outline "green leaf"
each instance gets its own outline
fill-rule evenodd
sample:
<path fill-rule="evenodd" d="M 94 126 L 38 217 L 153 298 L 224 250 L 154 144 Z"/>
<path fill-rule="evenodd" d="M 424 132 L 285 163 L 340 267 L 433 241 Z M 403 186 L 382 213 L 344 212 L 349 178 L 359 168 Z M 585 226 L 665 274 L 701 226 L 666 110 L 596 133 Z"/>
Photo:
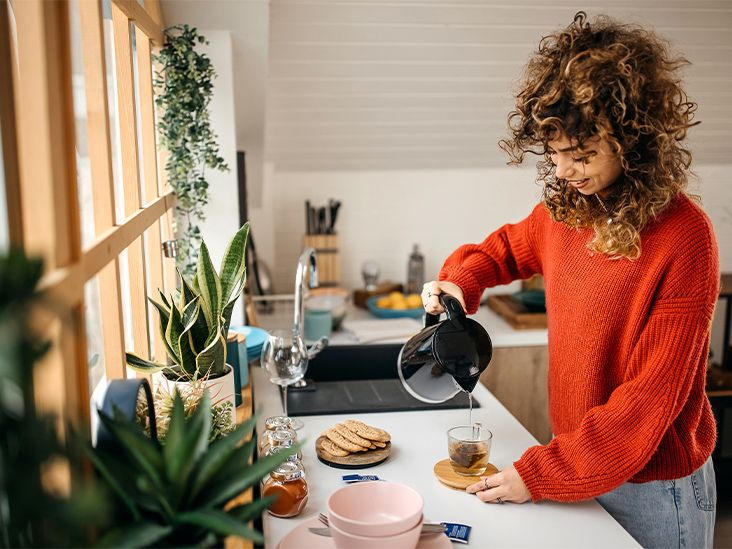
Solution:
<path fill-rule="evenodd" d="M 199 255 L 197 271 L 197 277 L 200 288 L 200 295 L 204 303 L 204 313 L 211 333 L 213 333 L 214 327 L 220 327 L 220 318 L 222 311 L 222 296 L 221 283 L 212 263 L 205 243 L 202 243 L 199 251 Z"/>
<path fill-rule="evenodd" d="M 175 485 L 179 485 L 176 496 L 179 497 L 188 487 L 190 481 L 189 474 L 207 448 L 211 425 L 210 399 L 206 389 L 190 420 L 186 421 L 183 401 L 179 394 L 175 394 L 171 420 L 163 451 L 168 479 Z"/>
<path fill-rule="evenodd" d="M 167 312 L 168 316 L 169 315 L 171 307 L 171 303 L 166 295 L 159 289 L 158 288 L 158 292 L 161 299 L 162 304 L 165 308 Z"/>
<path fill-rule="evenodd" d="M 133 461 L 135 466 L 139 468 L 150 480 L 154 486 L 162 489 L 163 460 L 158 445 L 144 435 L 137 425 L 131 421 L 114 419 L 99 411 L 99 418 L 119 442 L 122 449 Z"/>
<path fill-rule="evenodd" d="M 241 290 L 239 290 L 235 297 L 230 301 L 224 309 L 222 315 L 223 321 L 223 325 L 222 332 L 228 334 L 229 330 L 231 317 L 232 315 L 233 309 L 241 293 Z"/>
<path fill-rule="evenodd" d="M 248 522 L 260 516 L 263 511 L 268 508 L 277 500 L 277 496 L 267 496 L 260 499 L 228 510 L 230 514 L 243 522 Z"/>
<path fill-rule="evenodd" d="M 163 370 L 168 369 L 168 365 L 161 364 L 143 359 L 132 353 L 126 352 L 125 354 L 127 365 L 132 369 L 144 373 L 151 374 Z"/>
<path fill-rule="evenodd" d="M 211 377 L 218 377 L 223 374 L 225 369 L 226 349 L 226 341 L 219 330 L 216 337 L 196 358 L 196 367 L 198 372 L 202 374 L 207 374 Z"/>
<path fill-rule="evenodd" d="M 214 531 L 223 536 L 230 535 L 234 535 L 253 540 L 254 542 L 262 544 L 264 540 L 263 536 L 258 532 L 250 528 L 244 523 L 232 517 L 225 512 L 213 509 L 203 509 L 201 510 L 180 514 L 177 518 L 178 522 L 182 523 L 191 524 Z"/>
<path fill-rule="evenodd" d="M 149 521 L 142 521 L 115 528 L 100 541 L 100 545 L 104 547 L 144 547 L 156 545 L 157 542 L 170 534 L 173 530 L 173 526 L 165 526 Z"/>
<path fill-rule="evenodd" d="M 179 343 L 179 339 L 184 327 L 183 326 L 182 318 L 180 312 L 174 304 L 171 309 L 171 315 L 167 327 L 166 326 L 165 338 L 174 354 L 171 358 L 180 365 L 181 359 Z"/>
<path fill-rule="evenodd" d="M 191 500 L 198 496 L 220 469 L 225 464 L 229 461 L 241 440 L 253 430 L 257 418 L 254 416 L 244 423 L 238 426 L 230 433 L 212 443 L 196 469 L 194 480 L 190 493 Z"/>
<path fill-rule="evenodd" d="M 232 292 L 236 287 L 243 286 L 246 267 L 245 256 L 246 244 L 250 226 L 247 221 L 236 233 L 229 242 L 223 256 L 220 271 L 222 303 L 228 303 L 231 299 Z"/>
<path fill-rule="evenodd" d="M 165 338 L 165 334 L 170 315 L 170 307 L 166 308 L 163 304 L 158 303 L 150 298 L 147 299 L 156 307 L 159 314 L 159 329 L 161 337 L 166 349 L 166 353 L 172 358 L 174 357 L 174 353 L 172 349 Z"/>
<path fill-rule="evenodd" d="M 184 327 L 184 331 L 188 329 L 193 320 L 194 315 L 196 311 L 200 306 L 198 302 L 198 297 L 193 296 L 195 297 L 187 303 L 182 312 L 182 322 Z"/>
<path fill-rule="evenodd" d="M 202 495 L 203 507 L 222 505 L 248 488 L 259 481 L 288 458 L 287 454 L 282 452 L 261 458 L 250 465 L 246 465 L 251 454 L 245 459 L 241 459 L 240 451 L 232 458 L 234 469 L 226 469 L 226 475 L 216 475 L 216 482 Z M 293 445 L 293 452 L 300 448 L 300 444 Z"/>
<path fill-rule="evenodd" d="M 181 281 L 180 304 L 181 302 L 180 309 L 184 310 L 187 304 L 197 297 L 196 293 L 191 289 L 188 283 L 178 269 L 178 273 Z"/>
<path fill-rule="evenodd" d="M 133 494 L 126 492 L 131 486 L 123 481 L 132 477 L 129 473 L 129 467 L 123 462 L 119 462 L 117 457 L 84 444 L 83 449 L 86 454 L 92 462 L 94 466 L 129 510 L 135 520 L 140 520 L 141 516 Z M 122 473 L 126 469 L 126 473 Z"/>

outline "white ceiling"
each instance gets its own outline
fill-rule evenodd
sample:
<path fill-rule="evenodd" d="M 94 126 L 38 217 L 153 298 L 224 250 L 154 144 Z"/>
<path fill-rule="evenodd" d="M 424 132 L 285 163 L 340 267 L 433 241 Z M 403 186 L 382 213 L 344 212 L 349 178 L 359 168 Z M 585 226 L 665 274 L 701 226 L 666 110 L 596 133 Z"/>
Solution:
<path fill-rule="evenodd" d="M 236 75 L 237 125 L 252 132 L 263 131 L 265 157 L 278 170 L 397 169 L 500 167 L 507 160 L 496 144 L 506 133 L 506 116 L 512 105 L 512 93 L 524 62 L 544 35 L 569 23 L 577 10 L 585 9 L 591 17 L 601 13 L 654 27 L 693 63 L 685 73 L 689 95 L 699 103 L 698 118 L 703 124 L 692 130 L 691 144 L 697 163 L 720 163 L 732 161 L 732 0 L 584 0 L 581 4 L 571 0 L 519 0 L 513 3 L 503 0 L 275 0 L 255 2 L 269 11 L 255 23 L 268 28 L 253 30 L 251 18 L 240 10 L 253 2 L 214 2 L 162 0 L 165 16 L 184 5 L 188 20 L 202 28 L 232 30 L 235 48 L 235 72 L 251 60 L 252 52 L 242 51 L 254 31 L 267 54 L 256 53 L 267 67 L 242 79 Z M 240 95 L 249 93 L 255 76 L 266 75 L 262 87 L 263 102 L 240 114 Z"/>

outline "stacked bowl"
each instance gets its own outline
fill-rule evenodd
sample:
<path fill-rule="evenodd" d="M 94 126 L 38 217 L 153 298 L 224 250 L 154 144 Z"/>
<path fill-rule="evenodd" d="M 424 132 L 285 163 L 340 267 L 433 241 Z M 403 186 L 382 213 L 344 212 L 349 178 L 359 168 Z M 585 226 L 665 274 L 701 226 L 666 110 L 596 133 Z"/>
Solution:
<path fill-rule="evenodd" d="M 419 493 L 405 485 L 383 481 L 373 481 L 349 485 L 334 492 L 328 499 L 328 520 L 333 540 L 337 549 L 414 549 L 419 542 L 423 520 L 423 498 Z"/>
<path fill-rule="evenodd" d="M 252 326 L 242 325 L 244 326 L 231 326 L 229 331 L 244 334 L 246 337 L 246 345 L 248 360 L 250 363 L 256 360 L 259 360 L 263 345 L 268 336 L 267 332 L 261 328 Z"/>

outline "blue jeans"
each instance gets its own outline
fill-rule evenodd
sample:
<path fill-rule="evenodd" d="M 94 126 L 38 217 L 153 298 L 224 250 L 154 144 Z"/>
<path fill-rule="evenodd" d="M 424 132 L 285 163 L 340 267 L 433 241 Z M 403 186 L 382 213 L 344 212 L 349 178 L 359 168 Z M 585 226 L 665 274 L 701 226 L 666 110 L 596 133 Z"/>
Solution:
<path fill-rule="evenodd" d="M 716 492 L 714 468 L 710 457 L 705 464 L 690 475 L 676 480 L 654 481 L 640 484 L 626 483 L 614 490 L 597 498 L 598 502 L 645 548 L 688 548 L 693 549 L 712 548 L 716 508 Z"/>

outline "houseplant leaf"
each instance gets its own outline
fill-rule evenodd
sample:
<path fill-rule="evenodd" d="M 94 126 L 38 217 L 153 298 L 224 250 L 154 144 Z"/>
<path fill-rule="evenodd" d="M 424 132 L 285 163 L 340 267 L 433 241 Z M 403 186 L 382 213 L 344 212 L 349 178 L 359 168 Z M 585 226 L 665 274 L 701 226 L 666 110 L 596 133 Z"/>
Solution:
<path fill-rule="evenodd" d="M 171 357 L 176 363 L 180 365 L 181 361 L 179 341 L 180 336 L 184 328 L 181 314 L 174 303 L 171 308 L 171 313 L 168 324 L 166 328 L 165 338 L 174 354 Z"/>
<path fill-rule="evenodd" d="M 211 377 L 218 377 L 224 374 L 226 354 L 226 342 L 219 329 L 215 338 L 196 358 L 196 364 L 198 372 L 202 374 L 207 374 Z"/>
<path fill-rule="evenodd" d="M 138 506 L 135 502 L 135 495 L 130 489 L 130 485 L 120 481 L 120 479 L 129 478 L 129 466 L 114 455 L 98 450 L 93 450 L 92 447 L 86 445 L 83 447 L 86 454 L 100 473 L 130 512 L 135 520 L 140 520 L 141 516 Z"/>
<path fill-rule="evenodd" d="M 136 466 L 150 479 L 154 486 L 162 490 L 163 484 L 162 476 L 163 470 L 163 461 L 156 443 L 147 438 L 135 424 L 130 422 L 114 419 L 99 411 L 99 418 L 120 443 L 123 450 L 133 461 Z"/>
<path fill-rule="evenodd" d="M 139 372 L 149 374 L 155 373 L 163 370 L 170 369 L 167 365 L 154 362 L 143 359 L 132 353 L 125 353 L 127 365 L 132 369 Z"/>
<path fill-rule="evenodd" d="M 241 440 L 251 432 L 256 421 L 256 417 L 253 416 L 244 423 L 238 426 L 230 433 L 226 436 L 215 441 L 210 445 L 209 450 L 203 457 L 198 465 L 195 472 L 194 481 L 190 491 L 190 499 L 193 500 L 218 472 L 222 466 L 228 462 L 238 446 Z"/>
<path fill-rule="evenodd" d="M 245 254 L 246 244 L 250 227 L 248 221 L 236 233 L 229 242 L 223 256 L 220 270 L 220 274 L 222 298 L 222 303 L 228 303 L 231 299 L 232 292 L 237 286 L 241 284 L 244 278 L 246 269 Z"/>
<path fill-rule="evenodd" d="M 246 467 L 239 468 L 234 471 L 227 471 L 227 475 L 216 475 L 218 482 L 205 491 L 201 498 L 202 507 L 221 505 L 244 491 L 252 485 L 258 482 L 271 471 L 289 458 L 286 453 L 281 452 L 263 457 Z M 248 458 L 239 461 L 235 455 L 232 460 L 241 463 L 248 463 Z M 292 447 L 294 453 L 301 447 L 299 443 Z M 225 478 L 218 479 L 221 476 Z"/>
<path fill-rule="evenodd" d="M 161 525 L 151 521 L 136 522 L 117 528 L 104 537 L 99 544 L 104 547 L 142 547 L 153 546 L 160 540 L 167 536 L 173 531 L 173 527 Z"/>
<path fill-rule="evenodd" d="M 208 307 L 204 307 L 204 312 L 211 335 L 214 332 L 213 327 L 220 325 L 220 318 L 222 311 L 221 283 L 211 261 L 207 247 L 202 241 L 199 253 L 197 276 L 201 298 Z"/>
<path fill-rule="evenodd" d="M 178 516 L 178 521 L 184 523 L 193 524 L 207 529 L 216 532 L 221 535 L 234 535 L 253 540 L 255 543 L 264 544 L 264 537 L 258 532 L 250 528 L 243 522 L 231 516 L 225 512 L 212 509 L 203 509 L 201 510 L 185 513 Z"/>
<path fill-rule="evenodd" d="M 179 394 L 174 395 L 173 413 L 163 449 L 163 453 L 168 479 L 174 484 L 179 483 L 181 479 L 188 479 L 190 472 L 207 448 L 211 424 L 210 405 L 210 398 L 206 389 L 191 418 L 186 422 L 183 402 Z M 188 480 L 182 486 L 181 492 L 188 487 Z"/>

